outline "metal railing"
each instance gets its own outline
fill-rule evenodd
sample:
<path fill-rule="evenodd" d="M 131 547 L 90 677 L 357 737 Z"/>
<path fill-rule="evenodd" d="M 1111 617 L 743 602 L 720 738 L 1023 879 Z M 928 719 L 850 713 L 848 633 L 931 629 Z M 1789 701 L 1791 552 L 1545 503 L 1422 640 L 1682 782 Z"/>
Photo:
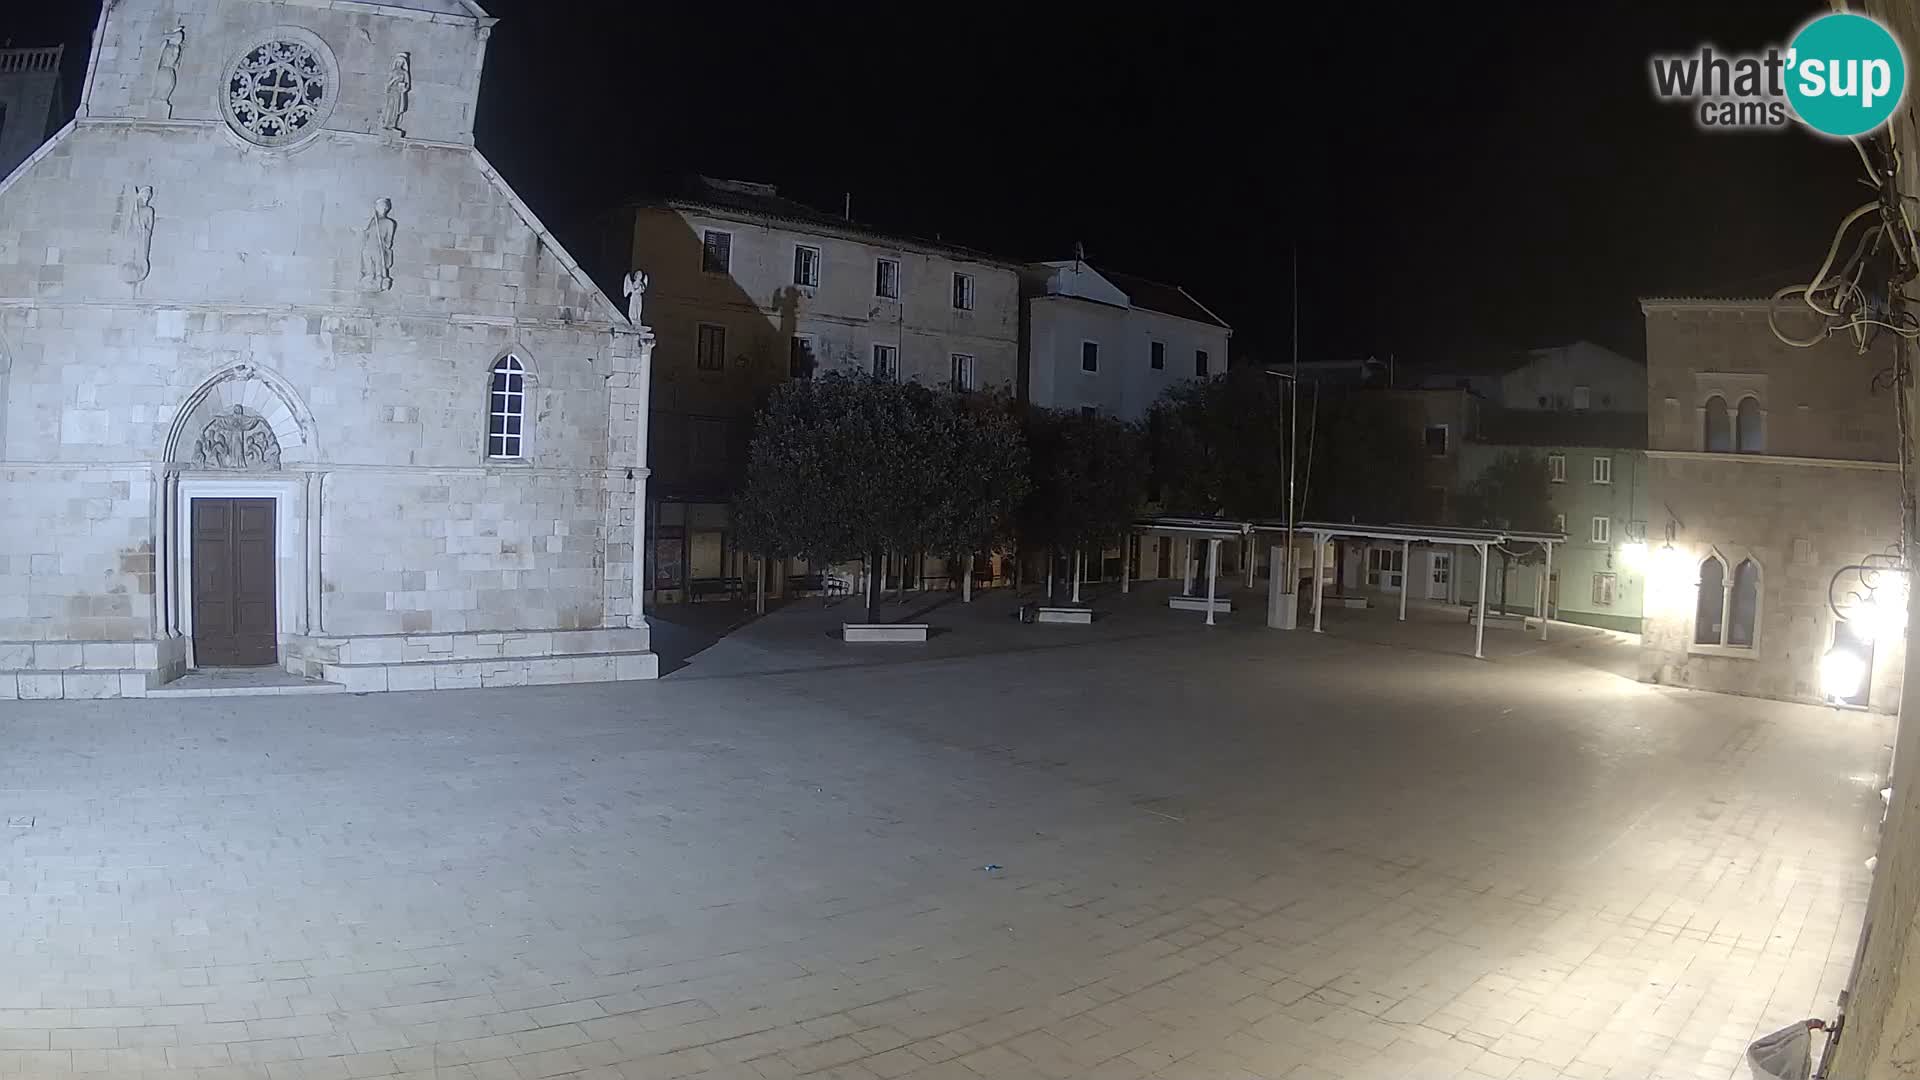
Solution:
<path fill-rule="evenodd" d="M 0 49 L 0 74 L 7 74 L 31 72 L 53 72 L 59 69 L 65 46 L 54 46 L 44 48 Z"/>

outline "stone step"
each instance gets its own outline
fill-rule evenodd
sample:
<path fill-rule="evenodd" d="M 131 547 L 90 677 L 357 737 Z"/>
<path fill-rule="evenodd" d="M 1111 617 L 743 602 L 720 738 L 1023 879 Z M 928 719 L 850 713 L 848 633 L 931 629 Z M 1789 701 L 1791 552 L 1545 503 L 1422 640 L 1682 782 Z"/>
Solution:
<path fill-rule="evenodd" d="M 324 663 L 319 674 L 329 683 L 336 683 L 349 692 L 358 693 L 643 680 L 658 678 L 658 656 L 650 651 L 636 652 L 576 654 L 556 656 L 406 662 L 389 664 L 350 664 Z"/>
<path fill-rule="evenodd" d="M 20 669 L 0 672 L 0 700 L 98 699 L 146 696 L 149 692 L 148 680 L 152 672 L 134 669 L 72 669 L 60 670 Z"/>

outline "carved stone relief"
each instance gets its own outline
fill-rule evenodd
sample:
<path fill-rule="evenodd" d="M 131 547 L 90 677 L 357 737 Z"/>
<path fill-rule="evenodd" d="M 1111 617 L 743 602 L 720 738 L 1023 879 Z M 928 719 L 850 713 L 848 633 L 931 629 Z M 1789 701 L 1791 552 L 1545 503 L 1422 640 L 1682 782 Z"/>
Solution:
<path fill-rule="evenodd" d="M 195 445 L 193 461 L 199 468 L 240 471 L 278 470 L 281 466 L 281 448 L 277 437 L 266 420 L 240 405 L 234 405 L 229 413 L 216 415 L 204 428 Z"/>
<path fill-rule="evenodd" d="M 413 83 L 410 68 L 410 53 L 401 50 L 394 58 L 386 88 L 386 95 L 380 119 L 381 131 L 390 139 L 401 139 L 406 135 L 400 125 L 409 105 L 409 98 Z"/>
<path fill-rule="evenodd" d="M 173 115 L 172 97 L 178 85 L 178 65 L 180 61 L 186 34 L 184 26 L 178 25 L 165 35 L 156 70 L 153 91 L 149 103 L 149 117 L 171 119 Z"/>
<path fill-rule="evenodd" d="M 361 287 L 369 291 L 386 291 L 392 287 L 393 247 L 397 227 L 391 216 L 391 200 L 383 197 L 376 201 L 372 217 L 362 231 L 360 259 Z"/>
<path fill-rule="evenodd" d="M 136 285 L 144 281 L 151 272 L 151 246 L 155 222 L 155 212 L 152 205 L 153 191 L 152 186 L 139 186 L 133 189 L 133 203 L 128 209 L 122 228 L 121 277 L 126 283 Z"/>

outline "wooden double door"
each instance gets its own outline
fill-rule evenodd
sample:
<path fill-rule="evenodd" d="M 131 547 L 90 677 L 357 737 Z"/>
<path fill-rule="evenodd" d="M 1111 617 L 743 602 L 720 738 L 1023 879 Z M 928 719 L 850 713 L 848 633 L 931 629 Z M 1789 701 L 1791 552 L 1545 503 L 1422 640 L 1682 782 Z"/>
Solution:
<path fill-rule="evenodd" d="M 278 663 L 276 627 L 275 500 L 255 498 L 195 498 L 191 500 L 192 584 L 194 659 L 196 667 L 272 665 Z"/>

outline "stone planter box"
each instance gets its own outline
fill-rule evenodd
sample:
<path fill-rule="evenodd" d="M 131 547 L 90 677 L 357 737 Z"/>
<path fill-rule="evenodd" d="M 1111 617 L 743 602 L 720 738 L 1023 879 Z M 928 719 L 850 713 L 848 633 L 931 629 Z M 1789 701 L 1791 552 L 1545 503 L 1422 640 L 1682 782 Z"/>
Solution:
<path fill-rule="evenodd" d="M 1169 608 L 1179 610 L 1205 612 L 1208 608 L 1208 599 L 1204 596 L 1181 596 L 1177 595 L 1169 598 Z M 1225 597 L 1218 597 L 1213 602 L 1213 610 L 1217 613 L 1229 613 L 1233 610 L 1231 601 Z"/>
<path fill-rule="evenodd" d="M 843 628 L 843 640 L 850 643 L 880 643 L 927 642 L 929 625 L 922 623 L 844 623 Z"/>
<path fill-rule="evenodd" d="M 1036 621 L 1040 623 L 1079 624 L 1092 624 L 1094 617 L 1093 609 L 1086 607 L 1048 607 L 1044 606 L 1037 609 Z"/>

